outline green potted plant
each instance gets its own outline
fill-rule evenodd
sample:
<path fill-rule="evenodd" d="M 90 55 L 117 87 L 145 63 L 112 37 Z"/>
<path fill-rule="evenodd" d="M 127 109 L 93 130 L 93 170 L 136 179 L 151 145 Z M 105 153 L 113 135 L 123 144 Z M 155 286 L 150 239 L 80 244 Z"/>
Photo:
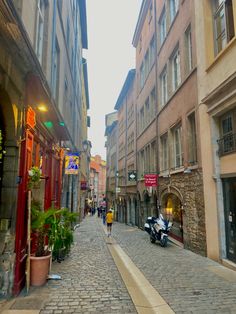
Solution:
<path fill-rule="evenodd" d="M 48 237 L 51 228 L 51 224 L 56 211 L 55 209 L 50 209 L 46 211 L 41 210 L 37 202 L 32 201 L 31 210 L 31 234 L 34 240 L 32 246 L 33 250 L 33 254 L 31 254 L 30 259 L 30 279 L 31 285 L 36 286 L 41 286 L 46 282 L 49 271 L 50 266 L 51 252 L 48 245 L 47 246 Z"/>

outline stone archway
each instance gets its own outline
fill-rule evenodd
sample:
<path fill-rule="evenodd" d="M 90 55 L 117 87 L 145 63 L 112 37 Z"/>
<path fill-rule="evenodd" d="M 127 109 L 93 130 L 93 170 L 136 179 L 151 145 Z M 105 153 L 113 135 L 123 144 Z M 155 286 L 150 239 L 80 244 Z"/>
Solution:
<path fill-rule="evenodd" d="M 171 190 L 164 190 L 161 196 L 162 212 L 166 218 L 166 219 L 170 220 L 173 224 L 170 234 L 170 236 L 183 243 L 184 239 L 183 234 L 183 199 L 181 193 L 176 189 L 172 188 Z"/>

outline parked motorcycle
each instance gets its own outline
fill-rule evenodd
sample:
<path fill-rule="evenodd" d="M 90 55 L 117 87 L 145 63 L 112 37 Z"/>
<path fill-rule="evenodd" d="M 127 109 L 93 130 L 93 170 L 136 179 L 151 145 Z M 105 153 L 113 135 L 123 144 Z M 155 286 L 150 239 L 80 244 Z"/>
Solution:
<path fill-rule="evenodd" d="M 152 217 L 148 217 L 145 224 L 145 231 L 150 235 L 150 239 L 151 243 L 156 243 L 154 242 L 159 241 L 161 246 L 164 247 L 168 246 L 167 245 L 168 239 L 168 234 L 171 228 L 172 224 L 172 223 L 167 220 L 166 221 L 161 213 L 159 217 L 160 218 Z"/>

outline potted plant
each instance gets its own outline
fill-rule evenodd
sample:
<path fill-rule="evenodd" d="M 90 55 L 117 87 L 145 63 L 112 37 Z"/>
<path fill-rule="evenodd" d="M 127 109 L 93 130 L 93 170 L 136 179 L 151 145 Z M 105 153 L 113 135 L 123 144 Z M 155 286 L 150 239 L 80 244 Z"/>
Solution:
<path fill-rule="evenodd" d="M 48 238 L 50 231 L 52 221 L 56 211 L 55 209 L 50 209 L 46 211 L 41 210 L 36 202 L 32 201 L 31 210 L 31 233 L 34 239 L 32 247 L 33 254 L 30 257 L 30 279 L 31 285 L 36 286 L 40 286 L 46 283 L 47 278 L 49 271 L 50 265 L 51 253 L 47 244 Z"/>

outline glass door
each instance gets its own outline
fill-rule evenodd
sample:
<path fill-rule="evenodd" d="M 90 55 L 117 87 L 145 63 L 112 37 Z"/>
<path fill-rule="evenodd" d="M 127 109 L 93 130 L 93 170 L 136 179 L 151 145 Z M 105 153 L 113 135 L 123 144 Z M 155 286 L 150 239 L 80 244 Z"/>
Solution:
<path fill-rule="evenodd" d="M 223 179 L 223 186 L 224 202 L 225 222 L 226 240 L 226 244 L 227 258 L 232 261 L 236 263 L 236 177 L 232 178 Z"/>

